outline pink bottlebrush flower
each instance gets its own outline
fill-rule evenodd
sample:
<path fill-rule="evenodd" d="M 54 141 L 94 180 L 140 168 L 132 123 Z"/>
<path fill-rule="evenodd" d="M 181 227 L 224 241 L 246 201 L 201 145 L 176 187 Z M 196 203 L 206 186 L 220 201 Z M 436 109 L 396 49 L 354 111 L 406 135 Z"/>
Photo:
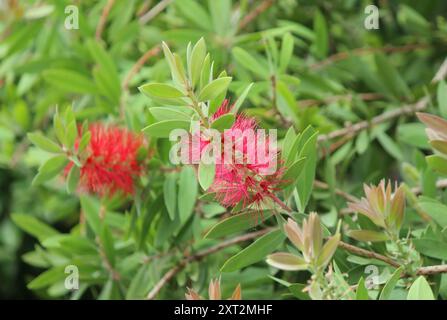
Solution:
<path fill-rule="evenodd" d="M 212 123 L 214 121 L 221 116 L 226 114 L 230 112 L 233 107 L 233 105 L 229 105 L 229 101 L 228 99 L 224 99 L 224 100 L 217 110 L 216 111 L 211 118 Z"/>
<path fill-rule="evenodd" d="M 80 188 L 88 192 L 97 193 L 102 196 L 107 195 L 112 195 L 117 192 L 121 192 L 125 194 L 133 194 L 134 190 L 134 177 L 139 176 L 142 172 L 142 168 L 137 159 L 137 154 L 139 149 L 143 144 L 143 137 L 124 129 L 113 126 L 106 126 L 100 123 L 95 123 L 89 126 L 89 130 L 91 134 L 90 142 L 81 156 L 82 162 L 82 166 L 80 169 Z M 74 165 L 72 162 L 67 165 L 66 172 Z"/>
<path fill-rule="evenodd" d="M 227 207 L 241 205 L 244 209 L 252 205 L 257 209 L 272 202 L 276 203 L 286 210 L 291 211 L 275 194 L 279 189 L 280 185 L 286 182 L 282 179 L 285 169 L 278 161 L 278 151 L 272 142 L 276 142 L 257 130 L 257 121 L 243 114 L 238 114 L 231 128 L 224 131 L 223 135 L 219 136 L 220 154 L 212 155 L 215 161 L 216 171 L 213 183 L 208 190 L 216 194 L 216 199 L 223 205 Z M 198 163 L 208 146 L 217 141 L 212 141 L 213 137 L 206 137 L 206 131 L 192 134 L 186 147 L 188 151 L 187 157 L 188 163 Z M 210 119 L 211 123 L 230 112 L 233 106 L 230 106 L 228 100 L 224 100 L 222 104 Z"/>
<path fill-rule="evenodd" d="M 277 150 L 268 150 L 271 146 L 268 137 L 263 138 L 256 133 L 257 123 L 254 119 L 241 114 L 236 117 L 235 121 L 230 129 L 225 131 L 222 141 L 223 146 L 221 163 L 216 164 L 216 171 L 215 178 L 210 190 L 216 193 L 216 198 L 223 206 L 235 206 L 240 203 L 245 208 L 253 204 L 259 208 L 264 203 L 271 201 L 275 202 L 280 205 L 283 209 L 290 210 L 276 197 L 275 192 L 279 190 L 279 185 L 284 182 L 281 178 L 284 171 L 284 167 L 277 168 L 278 164 L 277 158 L 278 154 Z M 216 112 L 212 119 L 217 118 L 229 112 L 232 108 L 228 106 L 228 101 L 226 100 Z M 224 150 L 227 143 L 232 147 L 232 150 Z M 228 157 L 228 151 L 231 158 Z"/>

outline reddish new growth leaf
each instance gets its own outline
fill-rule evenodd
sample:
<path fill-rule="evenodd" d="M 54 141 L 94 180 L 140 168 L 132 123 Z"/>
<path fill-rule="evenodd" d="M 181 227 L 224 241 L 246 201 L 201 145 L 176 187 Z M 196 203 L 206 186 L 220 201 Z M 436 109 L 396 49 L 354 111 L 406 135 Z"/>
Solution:
<path fill-rule="evenodd" d="M 212 279 L 209 285 L 209 300 L 221 300 L 221 293 L 220 278 L 218 279 Z M 202 297 L 195 291 L 193 289 L 187 288 L 188 292 L 185 295 L 186 299 L 189 300 L 206 300 Z M 240 284 L 238 284 L 232 295 L 228 300 L 242 300 L 241 288 Z"/>
<path fill-rule="evenodd" d="M 143 137 L 127 130 L 113 126 L 107 126 L 100 123 L 90 125 L 89 130 L 91 134 L 91 138 L 88 146 L 81 156 L 82 162 L 82 166 L 80 169 L 80 189 L 103 196 L 113 195 L 117 192 L 121 192 L 124 194 L 133 194 L 134 190 L 134 178 L 142 174 L 142 168 L 137 159 L 137 154 L 139 149 L 143 144 Z M 67 172 L 75 164 L 69 163 L 66 170 Z"/>

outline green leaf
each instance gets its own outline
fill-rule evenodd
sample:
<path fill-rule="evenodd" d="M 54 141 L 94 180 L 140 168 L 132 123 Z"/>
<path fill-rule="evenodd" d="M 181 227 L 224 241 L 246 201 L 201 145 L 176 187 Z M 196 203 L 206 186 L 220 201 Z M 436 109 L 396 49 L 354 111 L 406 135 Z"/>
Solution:
<path fill-rule="evenodd" d="M 413 243 L 417 251 L 424 255 L 434 258 L 442 260 L 447 260 L 447 248 L 446 243 L 438 240 L 426 239 L 415 239 L 414 238 Z"/>
<path fill-rule="evenodd" d="M 207 84 L 201 91 L 198 97 L 199 101 L 205 101 L 214 99 L 227 89 L 232 79 L 231 77 L 223 77 L 216 79 L 210 83 Z"/>
<path fill-rule="evenodd" d="M 422 208 L 422 210 L 435 220 L 439 225 L 443 228 L 447 227 L 447 205 L 445 205 L 433 199 L 423 197 L 418 201 L 418 205 Z"/>
<path fill-rule="evenodd" d="M 192 22 L 197 26 L 204 30 L 209 31 L 212 24 L 211 19 L 209 15 L 205 9 L 197 2 L 193 0 L 184 0 L 182 1 L 175 1 L 175 5 L 179 10 L 188 20 Z"/>
<path fill-rule="evenodd" d="M 216 224 L 205 234 L 204 238 L 216 239 L 219 238 L 253 228 L 259 225 L 264 221 L 265 221 L 272 216 L 273 212 L 272 210 L 265 210 L 259 213 L 255 212 L 246 212 L 235 215 L 229 217 L 224 219 Z"/>
<path fill-rule="evenodd" d="M 313 26 L 315 34 L 314 48 L 316 55 L 320 58 L 325 58 L 328 53 L 329 43 L 327 25 L 325 18 L 319 10 L 314 16 L 314 22 Z"/>
<path fill-rule="evenodd" d="M 360 241 L 369 242 L 367 241 L 376 242 L 380 242 L 389 240 L 389 237 L 385 234 L 381 232 L 368 230 L 349 230 L 346 234 L 350 237 L 356 240 Z"/>
<path fill-rule="evenodd" d="M 61 69 L 54 69 L 50 70 L 43 71 L 43 79 L 52 85 L 57 88 L 67 92 L 93 94 L 97 91 L 95 84 L 89 79 L 83 75 L 77 72 L 69 70 Z"/>
<path fill-rule="evenodd" d="M 126 294 L 126 300 L 135 300 L 144 298 L 147 293 L 150 289 L 151 283 L 151 278 L 152 264 L 142 264 L 139 268 L 135 275 L 133 276 Z"/>
<path fill-rule="evenodd" d="M 67 274 L 65 274 L 65 266 L 58 266 L 50 269 L 42 273 L 37 277 L 30 282 L 27 286 L 27 288 L 31 290 L 35 290 L 47 287 L 60 281 L 65 279 L 67 276 Z"/>
<path fill-rule="evenodd" d="M 143 214 L 142 220 L 142 224 L 139 242 L 139 249 L 142 250 L 145 246 L 149 231 L 155 216 L 159 212 L 163 209 L 163 198 L 160 193 L 150 204 Z M 164 221 L 165 219 L 170 221 L 172 221 L 169 216 L 169 213 L 165 214 L 163 210 L 161 215 L 160 220 Z M 178 218 L 177 214 L 175 218 Z"/>
<path fill-rule="evenodd" d="M 300 300 L 310 300 L 310 298 L 308 294 L 304 291 L 307 286 L 307 285 L 299 283 L 289 284 L 288 288 L 292 295 Z"/>
<path fill-rule="evenodd" d="M 294 43 L 293 36 L 289 33 L 285 33 L 282 39 L 282 44 L 280 54 L 279 66 L 279 70 L 282 74 L 286 69 L 289 63 L 293 53 Z"/>
<path fill-rule="evenodd" d="M 33 236 L 39 239 L 41 242 L 48 238 L 59 234 L 58 231 L 37 219 L 36 217 L 30 215 L 24 214 L 12 214 L 11 217 L 12 221 L 23 230 Z"/>
<path fill-rule="evenodd" d="M 68 160 L 65 155 L 58 155 L 46 161 L 39 169 L 38 173 L 32 181 L 32 185 L 37 185 L 53 178 L 61 172 L 65 167 L 68 163 Z"/>
<path fill-rule="evenodd" d="M 366 130 L 362 130 L 364 131 L 361 131 L 356 140 L 355 146 L 358 154 L 363 154 L 367 149 L 369 145 L 370 140 L 369 139 L 368 134 Z"/>
<path fill-rule="evenodd" d="M 208 0 L 208 5 L 211 15 L 214 29 L 215 33 L 221 36 L 224 36 L 231 32 L 232 28 L 230 24 L 231 20 L 231 16 L 232 0 L 219 0 L 221 1 Z"/>
<path fill-rule="evenodd" d="M 381 131 L 377 133 L 377 138 L 380 143 L 385 150 L 398 161 L 403 161 L 404 157 L 399 147 L 385 132 Z"/>
<path fill-rule="evenodd" d="M 286 184 L 293 183 L 297 180 L 305 166 L 306 162 L 306 158 L 301 158 L 297 160 L 294 163 L 288 167 L 284 174 L 282 178 Z"/>
<path fill-rule="evenodd" d="M 446 82 L 444 80 L 440 81 L 437 87 L 437 100 L 440 112 L 441 115 L 445 118 L 447 118 L 447 86 Z"/>
<path fill-rule="evenodd" d="M 75 120 L 71 120 L 66 127 L 66 139 L 67 143 L 66 147 L 69 149 L 74 149 L 74 144 L 75 146 L 76 139 L 78 136 L 78 132 L 77 125 Z"/>
<path fill-rule="evenodd" d="M 177 120 L 190 121 L 191 117 L 191 116 L 184 112 L 178 110 L 178 108 L 162 107 L 154 107 L 149 109 L 151 113 L 157 121 L 172 120 Z"/>
<path fill-rule="evenodd" d="M 285 238 L 284 233 L 280 230 L 274 230 L 258 239 L 247 247 L 238 253 L 227 260 L 224 264 L 221 269 L 222 272 L 232 272 L 262 260 L 270 253 L 282 244 Z"/>
<path fill-rule="evenodd" d="M 76 189 L 79 181 L 80 175 L 80 169 L 78 166 L 74 165 L 73 165 L 69 172 L 67 179 L 66 186 L 68 194 L 69 193 L 73 193 Z"/>
<path fill-rule="evenodd" d="M 195 85 L 200 78 L 201 73 L 203 64 L 206 54 L 206 46 L 205 41 L 202 37 L 196 44 L 192 50 L 191 55 L 191 60 L 189 64 L 189 69 L 192 87 L 194 88 Z"/>
<path fill-rule="evenodd" d="M 305 166 L 302 173 L 298 179 L 299 183 L 297 183 L 297 192 L 298 200 L 297 205 L 300 211 L 300 212 L 304 212 L 311 195 L 313 187 L 315 177 L 317 161 L 316 143 L 318 134 L 313 128 L 308 134 L 311 134 L 310 138 L 306 141 L 298 156 L 306 158 Z"/>
<path fill-rule="evenodd" d="M 164 201 L 170 218 L 171 218 L 173 221 L 176 215 L 177 201 L 177 174 L 173 173 L 166 175 L 166 177 L 163 186 L 164 197 Z"/>
<path fill-rule="evenodd" d="M 103 94 L 111 99 L 115 103 L 119 102 L 121 86 L 120 88 L 120 81 L 119 77 L 114 61 L 108 52 L 104 48 L 103 44 L 90 38 L 87 42 L 87 46 L 91 55 L 95 61 L 97 65 L 94 69 L 93 73 L 95 78 L 95 81 L 101 90 Z"/>
<path fill-rule="evenodd" d="M 447 155 L 447 141 L 439 140 L 432 140 L 431 142 L 430 140 L 430 145 L 436 150 L 443 154 Z"/>
<path fill-rule="evenodd" d="M 110 55 L 104 48 L 101 42 L 96 41 L 93 39 L 89 39 L 87 42 L 87 46 L 91 55 L 97 64 L 102 68 L 106 70 L 106 75 L 114 81 L 119 85 L 119 80 L 118 75 L 115 64 L 113 59 Z"/>
<path fill-rule="evenodd" d="M 216 165 L 214 163 L 208 164 L 206 164 L 201 161 L 199 164 L 198 169 L 198 179 L 201 186 L 205 191 L 211 186 L 214 180 L 215 174 L 215 169 Z"/>
<path fill-rule="evenodd" d="M 425 126 L 421 123 L 408 123 L 404 124 L 399 124 L 397 131 L 397 139 L 411 146 L 414 146 L 420 148 L 426 149 L 430 149 L 430 145 L 427 141 L 427 137 L 425 131 Z M 362 131 L 365 132 L 367 131 Z"/>
<path fill-rule="evenodd" d="M 281 154 L 281 156 L 283 160 L 287 160 L 295 143 L 296 140 L 297 142 L 297 136 L 293 127 L 292 125 L 287 131 L 282 143 Z M 296 158 L 296 154 L 297 150 L 295 150 L 294 158 L 293 156 L 290 161 L 291 162 Z M 298 145 L 296 145 L 296 148 L 298 148 Z"/>
<path fill-rule="evenodd" d="M 253 83 L 250 83 L 244 90 L 240 96 L 239 96 L 234 105 L 232 109 L 231 108 L 231 113 L 236 114 L 239 110 L 246 98 L 249 92 L 253 85 Z"/>
<path fill-rule="evenodd" d="M 282 270 L 291 271 L 306 270 L 308 267 L 304 259 L 293 254 L 285 252 L 277 252 L 267 256 L 266 262 L 270 265 L 274 267 Z"/>
<path fill-rule="evenodd" d="M 390 297 L 392 292 L 400 278 L 403 272 L 403 268 L 401 267 L 397 269 L 396 269 L 392 276 L 391 277 L 387 282 L 380 293 L 379 300 L 388 300 Z"/>
<path fill-rule="evenodd" d="M 30 141 L 39 148 L 48 152 L 54 153 L 58 153 L 62 152 L 62 148 L 57 144 L 43 135 L 43 134 L 37 132 L 35 133 L 28 133 L 27 136 Z"/>
<path fill-rule="evenodd" d="M 185 97 L 185 94 L 173 86 L 167 84 L 159 83 L 150 83 L 139 87 L 140 92 L 141 92 L 145 94 L 150 97 L 163 98 L 169 99 L 170 98 L 178 98 Z"/>
<path fill-rule="evenodd" d="M 91 133 L 92 132 L 88 131 L 83 134 L 79 143 L 78 150 L 79 154 L 80 153 L 89 145 L 91 137 Z"/>
<path fill-rule="evenodd" d="M 189 131 L 190 127 L 190 121 L 180 120 L 166 120 L 157 122 L 146 127 L 141 130 L 145 133 L 153 137 L 162 138 L 168 138 L 171 132 L 176 129 L 181 129 Z"/>
<path fill-rule="evenodd" d="M 327 266 L 331 260 L 337 249 L 340 242 L 340 233 L 336 233 L 336 234 L 328 238 L 321 251 L 318 260 L 318 265 L 321 266 Z"/>
<path fill-rule="evenodd" d="M 97 236 L 100 232 L 101 223 L 99 215 L 100 207 L 99 203 L 95 200 L 88 196 L 84 195 L 80 197 L 81 207 L 84 214 L 86 218 L 87 223 L 94 232 Z"/>
<path fill-rule="evenodd" d="M 165 42 L 162 42 L 162 49 L 164 53 L 166 59 L 170 68 L 172 77 L 175 82 L 179 84 L 185 84 L 186 79 L 185 78 L 183 72 L 182 74 L 181 66 L 178 66 L 177 63 L 178 62 L 175 56 L 174 56 Z"/>
<path fill-rule="evenodd" d="M 440 173 L 440 174 L 447 175 L 447 159 L 444 158 L 436 155 L 426 156 L 426 160 L 429 166 L 434 170 Z"/>
<path fill-rule="evenodd" d="M 407 300 L 435 300 L 435 298 L 430 286 L 427 281 L 423 276 L 419 276 L 414 282 L 411 286 L 408 293 Z"/>
<path fill-rule="evenodd" d="M 210 54 L 208 53 L 205 58 L 203 63 L 202 70 L 200 76 L 200 89 L 203 89 L 212 79 L 211 80 L 212 72 L 211 67 Z"/>
<path fill-rule="evenodd" d="M 214 120 L 211 125 L 211 128 L 215 129 L 221 132 L 222 132 L 226 129 L 230 129 L 233 124 L 235 120 L 235 115 L 231 113 L 229 113 L 221 116 Z"/>
<path fill-rule="evenodd" d="M 108 262 L 113 268 L 115 265 L 115 254 L 114 243 L 112 235 L 107 224 L 102 222 L 100 236 L 102 247 L 103 249 Z"/>
<path fill-rule="evenodd" d="M 234 47 L 236 48 L 233 48 L 232 53 L 235 59 L 240 65 L 240 66 L 249 70 L 262 78 L 268 78 L 269 74 L 268 70 L 261 65 L 255 58 L 246 51 L 243 49 L 238 47 Z"/>
<path fill-rule="evenodd" d="M 388 60 L 383 54 L 375 54 L 375 61 L 379 77 L 384 85 L 391 90 L 396 98 L 407 97 L 412 97 L 412 93 L 398 71 L 396 69 Z"/>
<path fill-rule="evenodd" d="M 356 295 L 356 300 L 369 300 L 368 290 L 367 289 L 365 285 L 365 282 L 362 276 L 359 281 L 357 286 Z"/>
<path fill-rule="evenodd" d="M 194 170 L 191 166 L 184 166 L 180 174 L 179 184 L 178 201 L 178 210 L 180 218 L 181 223 L 186 222 L 192 213 L 193 211 L 196 200 L 198 190 L 197 181 Z"/>

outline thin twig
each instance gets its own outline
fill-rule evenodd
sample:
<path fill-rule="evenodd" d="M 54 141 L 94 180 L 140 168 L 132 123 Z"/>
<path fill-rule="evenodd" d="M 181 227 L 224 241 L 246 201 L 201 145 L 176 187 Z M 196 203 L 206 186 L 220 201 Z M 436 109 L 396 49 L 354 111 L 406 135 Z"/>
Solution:
<path fill-rule="evenodd" d="M 415 112 L 423 110 L 428 106 L 429 98 L 425 96 L 418 101 L 412 105 L 407 105 L 400 108 L 389 111 L 382 114 L 371 119 L 370 121 L 366 120 L 357 123 L 331 132 L 327 134 L 318 136 L 318 141 L 321 142 L 347 135 L 352 137 L 361 131 L 382 123 L 383 123 L 398 117 L 404 115 L 414 114 Z"/>
<path fill-rule="evenodd" d="M 121 276 L 119 272 L 113 267 L 106 254 L 104 247 L 104 245 L 99 237 L 96 237 L 96 242 L 98 246 L 99 252 L 99 254 L 104 265 L 106 269 L 107 270 L 114 281 L 119 282 L 121 278 Z"/>
<path fill-rule="evenodd" d="M 340 196 L 351 202 L 356 202 L 360 200 L 356 197 L 348 193 L 347 193 L 340 189 L 336 188 L 335 189 L 335 193 Z M 314 186 L 317 188 L 327 190 L 329 189 L 329 185 L 323 181 L 315 180 L 314 182 Z"/>
<path fill-rule="evenodd" d="M 136 13 L 137 16 L 140 17 L 141 17 L 148 11 L 152 4 L 152 0 L 145 0 L 144 2 L 139 8 Z"/>
<path fill-rule="evenodd" d="M 115 0 L 108 0 L 108 1 L 103 9 L 99 22 L 97 26 L 95 36 L 98 41 L 101 40 L 102 34 L 105 27 L 106 22 L 112 8 L 115 2 Z"/>
<path fill-rule="evenodd" d="M 382 99 L 384 95 L 377 93 L 361 93 L 357 94 L 336 95 L 327 97 L 320 100 L 318 99 L 304 99 L 298 101 L 298 106 L 303 108 L 317 105 L 322 104 L 328 104 L 340 101 L 345 101 L 349 102 L 353 100 L 354 97 L 357 97 L 363 101 L 372 101 Z"/>
<path fill-rule="evenodd" d="M 398 268 L 402 265 L 390 258 L 383 255 L 351 245 L 340 240 L 339 247 L 354 254 L 365 257 L 370 258 L 376 259 L 384 262 L 396 268 Z M 419 268 L 416 273 L 418 275 L 429 275 L 443 273 L 447 273 L 447 265 L 443 265 L 427 266 Z M 407 274 L 402 276 L 408 276 Z"/>
<path fill-rule="evenodd" d="M 175 266 L 168 271 L 158 282 L 152 289 L 147 296 L 147 299 L 150 300 L 154 299 L 163 287 L 179 272 L 187 265 L 192 262 L 196 262 L 211 254 L 215 253 L 223 249 L 236 244 L 246 241 L 254 239 L 269 232 L 275 228 L 267 228 L 265 229 L 243 235 L 223 241 L 216 245 L 209 248 L 203 250 L 193 255 L 186 256 Z"/>
<path fill-rule="evenodd" d="M 166 8 L 172 1 L 173 0 L 162 0 L 150 10 L 139 18 L 139 23 L 143 25 L 149 22 L 150 21 Z"/>
<path fill-rule="evenodd" d="M 429 45 L 425 44 L 410 44 L 402 46 L 393 46 L 373 48 L 358 48 L 351 51 L 339 52 L 335 54 L 330 56 L 326 59 L 320 62 L 311 65 L 310 68 L 314 70 L 320 69 L 326 66 L 339 61 L 344 60 L 352 56 L 360 56 L 378 52 L 390 53 L 405 52 L 412 51 L 420 49 L 426 49 L 430 47 Z"/>
<path fill-rule="evenodd" d="M 261 3 L 247 15 L 241 20 L 238 26 L 238 30 L 242 30 L 243 29 L 253 21 L 254 19 L 265 11 L 274 4 L 275 0 L 265 0 Z"/>
<path fill-rule="evenodd" d="M 339 245 L 339 247 L 357 255 L 369 258 L 380 260 L 394 267 L 399 268 L 400 264 L 392 259 L 383 255 L 367 250 L 360 248 L 344 242 L 340 240 Z"/>
<path fill-rule="evenodd" d="M 447 265 L 443 264 L 445 265 L 439 265 L 422 267 L 418 269 L 417 274 L 418 275 L 429 275 L 443 273 L 447 273 Z"/>

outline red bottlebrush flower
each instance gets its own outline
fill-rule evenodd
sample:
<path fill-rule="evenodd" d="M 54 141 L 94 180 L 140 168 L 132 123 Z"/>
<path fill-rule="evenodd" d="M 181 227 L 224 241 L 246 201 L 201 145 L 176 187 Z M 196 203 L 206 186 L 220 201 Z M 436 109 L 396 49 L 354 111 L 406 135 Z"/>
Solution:
<path fill-rule="evenodd" d="M 274 173 L 270 175 L 263 175 L 258 173 L 256 169 L 247 165 L 239 164 L 218 164 L 216 167 L 216 174 L 213 184 L 210 188 L 211 191 L 216 193 L 216 198 L 223 206 L 235 206 L 241 203 L 244 209 L 252 205 L 259 209 L 263 203 L 270 201 L 274 202 L 281 206 L 285 210 L 289 211 L 289 209 L 274 193 L 281 189 L 278 187 L 284 182 L 281 177 L 285 169 L 280 168 Z"/>
<path fill-rule="evenodd" d="M 215 155 L 216 167 L 215 178 L 208 191 L 216 193 L 216 199 L 223 205 L 229 207 L 241 204 L 244 209 L 252 205 L 257 209 L 262 209 L 263 204 L 270 205 L 274 202 L 286 210 L 291 211 L 280 199 L 276 197 L 275 192 L 279 190 L 279 186 L 285 182 L 282 178 L 285 169 L 278 161 L 278 152 L 275 145 L 270 144 L 271 139 L 257 130 L 257 124 L 256 120 L 239 113 L 230 129 L 225 130 L 219 141 L 221 145 L 221 155 Z M 200 160 L 206 148 L 211 142 L 201 131 L 189 137 L 197 139 L 195 144 L 189 140 L 187 148 L 188 152 L 187 157 L 191 164 L 191 159 Z M 231 111 L 232 107 L 226 98 L 211 118 L 212 122 Z"/>
<path fill-rule="evenodd" d="M 142 173 L 142 168 L 139 164 L 137 158 L 138 149 L 143 145 L 143 137 L 124 129 L 112 126 L 106 126 L 100 123 L 90 125 L 89 130 L 91 134 L 91 138 L 89 144 L 81 157 L 83 159 L 80 171 L 80 188 L 90 192 L 97 193 L 101 195 L 112 195 L 119 191 L 125 194 L 132 194 L 134 191 L 134 177 L 138 176 Z M 67 167 L 67 171 L 75 164 L 71 163 Z"/>
<path fill-rule="evenodd" d="M 216 111 L 211 118 L 211 121 L 213 121 L 220 117 L 221 116 L 226 114 L 230 112 L 233 106 L 234 105 L 229 105 L 229 101 L 228 99 L 224 99 L 224 100 L 222 103 Z"/>
<path fill-rule="evenodd" d="M 222 142 L 224 144 L 232 142 L 231 159 L 225 153 L 229 151 L 223 148 L 222 153 L 221 163 L 216 164 L 216 171 L 215 178 L 210 190 L 216 193 L 216 198 L 223 206 L 235 206 L 241 202 L 243 208 L 253 205 L 260 208 L 261 204 L 272 201 L 278 204 L 284 209 L 289 210 L 281 200 L 276 197 L 275 192 L 279 190 L 279 185 L 284 182 L 281 178 L 284 172 L 284 168 L 280 165 L 278 168 L 278 153 L 276 149 L 270 150 L 271 145 L 268 137 L 263 137 L 256 132 L 257 124 L 256 120 L 241 114 L 236 117 L 235 121 L 230 129 L 225 131 Z M 213 119 L 217 118 L 229 112 L 232 108 L 228 106 L 228 100 L 225 100 L 213 117 Z"/>

